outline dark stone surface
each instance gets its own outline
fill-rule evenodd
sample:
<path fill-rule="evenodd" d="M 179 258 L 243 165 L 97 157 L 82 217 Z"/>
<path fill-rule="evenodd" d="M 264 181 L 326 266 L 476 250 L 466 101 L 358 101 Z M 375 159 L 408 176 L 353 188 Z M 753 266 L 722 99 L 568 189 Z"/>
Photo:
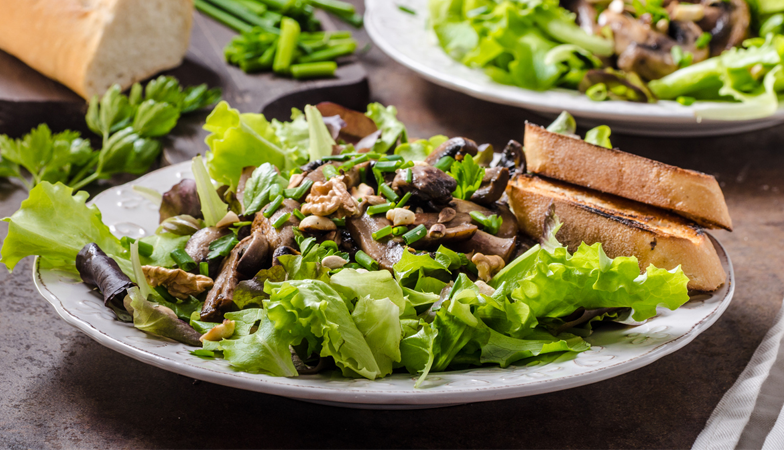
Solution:
<path fill-rule="evenodd" d="M 724 189 L 736 231 L 716 233 L 734 261 L 737 279 L 735 299 L 719 321 L 685 348 L 646 367 L 607 381 L 556 393 L 526 398 L 421 411 L 366 411 L 326 407 L 204 383 L 148 366 L 103 347 L 63 322 L 33 287 L 29 258 L 12 273 L 0 272 L 0 448 L 111 448 L 386 447 L 689 448 L 720 398 L 738 377 L 767 330 L 784 296 L 784 194 L 784 127 L 774 129 L 714 139 L 659 139 L 613 136 L 613 143 L 622 149 L 717 176 Z M 434 134 L 463 135 L 499 146 L 510 138 L 522 139 L 524 120 L 543 121 L 530 113 L 484 102 L 429 84 L 390 60 L 375 48 L 361 58 L 369 73 L 373 100 L 396 105 L 412 136 L 425 137 Z M 27 195 L 21 188 L 0 181 L 0 215 L 10 215 Z"/>

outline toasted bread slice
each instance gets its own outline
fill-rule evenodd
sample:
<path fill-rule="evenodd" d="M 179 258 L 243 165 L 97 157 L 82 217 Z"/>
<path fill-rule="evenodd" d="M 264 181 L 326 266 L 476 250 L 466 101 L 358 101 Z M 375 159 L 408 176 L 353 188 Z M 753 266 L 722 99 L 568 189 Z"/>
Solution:
<path fill-rule="evenodd" d="M 713 176 L 665 164 L 618 150 L 597 146 L 569 136 L 550 132 L 539 126 L 526 123 L 524 145 L 527 167 L 529 171 L 549 177 L 663 208 L 690 219 L 705 227 L 732 230 L 732 224 L 722 191 Z"/>
<path fill-rule="evenodd" d="M 726 276 L 715 249 L 707 235 L 687 220 L 676 215 L 640 203 L 543 178 L 533 175 L 520 175 L 510 182 L 507 191 L 511 208 L 515 214 L 522 230 L 534 237 L 542 236 L 545 218 L 550 204 L 554 205 L 556 214 L 564 224 L 555 237 L 573 252 L 583 242 L 590 245 L 600 241 L 608 257 L 637 256 L 642 273 L 649 264 L 670 270 L 680 265 L 689 280 L 688 289 L 710 291 L 715 290 L 725 282 Z"/>

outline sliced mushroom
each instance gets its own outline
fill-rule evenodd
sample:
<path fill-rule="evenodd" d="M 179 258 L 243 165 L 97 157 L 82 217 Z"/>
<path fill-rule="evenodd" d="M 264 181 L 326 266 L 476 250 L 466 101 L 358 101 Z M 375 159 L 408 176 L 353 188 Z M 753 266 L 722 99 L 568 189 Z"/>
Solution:
<path fill-rule="evenodd" d="M 705 17 L 697 23 L 701 29 L 711 32 L 712 38 L 710 44 L 710 55 L 716 56 L 729 49 L 740 45 L 749 34 L 749 29 L 751 21 L 751 16 L 749 6 L 745 0 L 713 1 L 704 0 Z"/>
<path fill-rule="evenodd" d="M 207 261 L 207 256 L 210 252 L 209 245 L 214 241 L 231 233 L 231 229 L 226 228 L 207 227 L 199 230 L 193 234 L 186 244 L 185 251 L 194 261 L 198 263 Z"/>
<path fill-rule="evenodd" d="M 560 2 L 561 6 L 576 14 L 576 23 L 588 34 L 596 34 L 597 28 L 596 22 L 597 12 L 593 4 L 587 0 L 566 0 Z"/>
<path fill-rule="evenodd" d="M 283 246 L 292 246 L 296 245 L 294 234 L 293 227 L 299 226 L 300 220 L 293 214 L 291 214 L 288 220 L 277 229 L 271 224 L 280 217 L 288 213 L 291 213 L 299 207 L 299 203 L 291 199 L 285 199 L 281 205 L 269 219 L 265 218 L 263 214 L 256 214 L 251 230 L 252 232 L 261 231 L 271 247 L 276 248 Z"/>
<path fill-rule="evenodd" d="M 489 208 L 469 201 L 454 199 L 453 203 L 458 214 L 462 213 L 466 215 L 472 211 L 477 211 L 486 216 L 497 214 L 502 218 L 502 223 L 496 236 L 503 238 L 511 238 L 517 235 L 519 228 L 516 218 L 505 204 L 497 203 Z"/>
<path fill-rule="evenodd" d="M 451 245 L 457 242 L 466 241 L 472 238 L 478 230 L 477 225 L 467 224 L 462 224 L 454 227 L 448 228 L 443 224 L 435 224 L 430 228 L 439 227 L 444 227 L 440 229 L 438 235 L 432 235 L 429 233 L 423 238 L 411 244 L 411 247 L 418 249 L 425 249 L 436 248 L 441 245 Z"/>
<path fill-rule="evenodd" d="M 159 223 L 171 217 L 182 215 L 189 215 L 196 218 L 202 218 L 201 205 L 198 195 L 195 181 L 191 179 L 184 179 L 177 184 L 173 186 L 170 190 L 163 194 L 161 204 L 159 211 Z"/>
<path fill-rule="evenodd" d="M 399 238 L 388 239 L 383 241 L 378 241 L 372 238 L 372 233 L 377 231 L 386 226 L 391 226 L 392 222 L 380 215 L 374 216 L 368 216 L 365 212 L 361 216 L 357 217 L 348 218 L 346 222 L 346 226 L 350 233 L 352 239 L 358 247 L 373 259 L 378 262 L 381 268 L 388 270 L 392 270 L 392 266 L 399 261 L 404 250 L 401 244 L 402 240 Z"/>
<path fill-rule="evenodd" d="M 507 263 L 510 259 L 516 244 L 516 236 L 512 238 L 503 238 L 497 237 L 483 231 L 479 230 L 468 240 L 459 242 L 451 246 L 453 250 L 465 253 L 481 253 L 485 255 L 498 255 Z"/>
<path fill-rule="evenodd" d="M 514 175 L 516 173 L 524 173 L 526 169 L 525 158 L 521 144 L 514 140 L 510 140 L 505 147 L 499 160 L 495 167 L 503 167 L 508 169 L 510 175 Z"/>
<path fill-rule="evenodd" d="M 411 204 L 420 205 L 426 205 L 435 210 L 439 210 L 444 206 L 448 205 L 452 199 L 452 193 L 457 186 L 456 180 L 442 171 L 434 167 L 426 165 L 417 165 L 411 168 L 412 174 L 412 183 L 407 183 L 404 171 L 398 171 L 392 183 L 392 188 L 403 194 L 411 192 Z"/>
<path fill-rule="evenodd" d="M 477 144 L 473 140 L 461 137 L 456 137 L 448 140 L 432 151 L 425 160 L 425 163 L 432 165 L 436 164 L 443 157 L 449 156 L 459 161 L 463 159 L 466 154 L 474 156 L 477 154 L 478 150 Z"/>
<path fill-rule="evenodd" d="M 249 278 L 254 276 L 262 269 L 269 259 L 270 255 L 270 247 L 268 241 L 261 232 L 257 232 L 250 235 L 250 241 L 246 249 L 243 253 L 237 265 L 237 271 L 245 278 Z"/>
<path fill-rule="evenodd" d="M 471 197 L 471 201 L 485 205 L 492 205 L 504 194 L 510 177 L 508 168 L 503 167 L 490 168 L 485 170 L 485 174 L 480 187 Z"/>

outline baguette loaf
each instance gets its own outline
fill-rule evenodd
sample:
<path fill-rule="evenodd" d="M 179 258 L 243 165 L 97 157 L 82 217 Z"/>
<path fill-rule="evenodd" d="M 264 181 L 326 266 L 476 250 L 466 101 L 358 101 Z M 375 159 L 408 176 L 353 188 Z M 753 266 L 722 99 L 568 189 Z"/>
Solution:
<path fill-rule="evenodd" d="M 193 0 L 0 0 L 0 49 L 12 54 L 39 72 L 65 85 L 84 98 L 100 95 L 113 84 L 118 84 L 124 89 L 163 70 L 178 66 L 187 51 L 193 17 Z"/>
<path fill-rule="evenodd" d="M 550 204 L 554 205 L 556 214 L 564 224 L 555 237 L 573 252 L 583 242 L 590 245 L 600 241 L 608 257 L 635 255 L 643 272 L 649 264 L 670 270 L 680 265 L 689 280 L 688 289 L 710 291 L 715 290 L 725 282 L 726 276 L 715 249 L 707 235 L 681 217 L 636 202 L 543 178 L 533 175 L 520 175 L 510 182 L 507 192 L 510 204 L 522 230 L 532 236 L 542 236 L 545 218 Z"/>
<path fill-rule="evenodd" d="M 561 134 L 550 132 L 538 126 L 526 123 L 524 144 L 527 167 L 531 172 L 666 209 L 693 220 L 699 224 L 709 228 L 718 227 L 731 230 L 732 224 L 722 191 L 713 176 L 665 164 L 618 150 L 601 147 Z"/>

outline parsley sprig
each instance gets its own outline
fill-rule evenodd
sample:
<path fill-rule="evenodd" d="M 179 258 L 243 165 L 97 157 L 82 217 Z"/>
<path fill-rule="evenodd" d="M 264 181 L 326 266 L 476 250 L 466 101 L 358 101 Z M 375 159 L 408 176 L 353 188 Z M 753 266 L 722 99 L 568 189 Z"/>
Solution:
<path fill-rule="evenodd" d="M 452 196 L 460 199 L 467 200 L 478 190 L 481 185 L 485 173 L 485 169 L 477 164 L 471 155 L 467 153 L 463 161 L 452 163 L 449 174 L 457 181 L 457 186 Z"/>

